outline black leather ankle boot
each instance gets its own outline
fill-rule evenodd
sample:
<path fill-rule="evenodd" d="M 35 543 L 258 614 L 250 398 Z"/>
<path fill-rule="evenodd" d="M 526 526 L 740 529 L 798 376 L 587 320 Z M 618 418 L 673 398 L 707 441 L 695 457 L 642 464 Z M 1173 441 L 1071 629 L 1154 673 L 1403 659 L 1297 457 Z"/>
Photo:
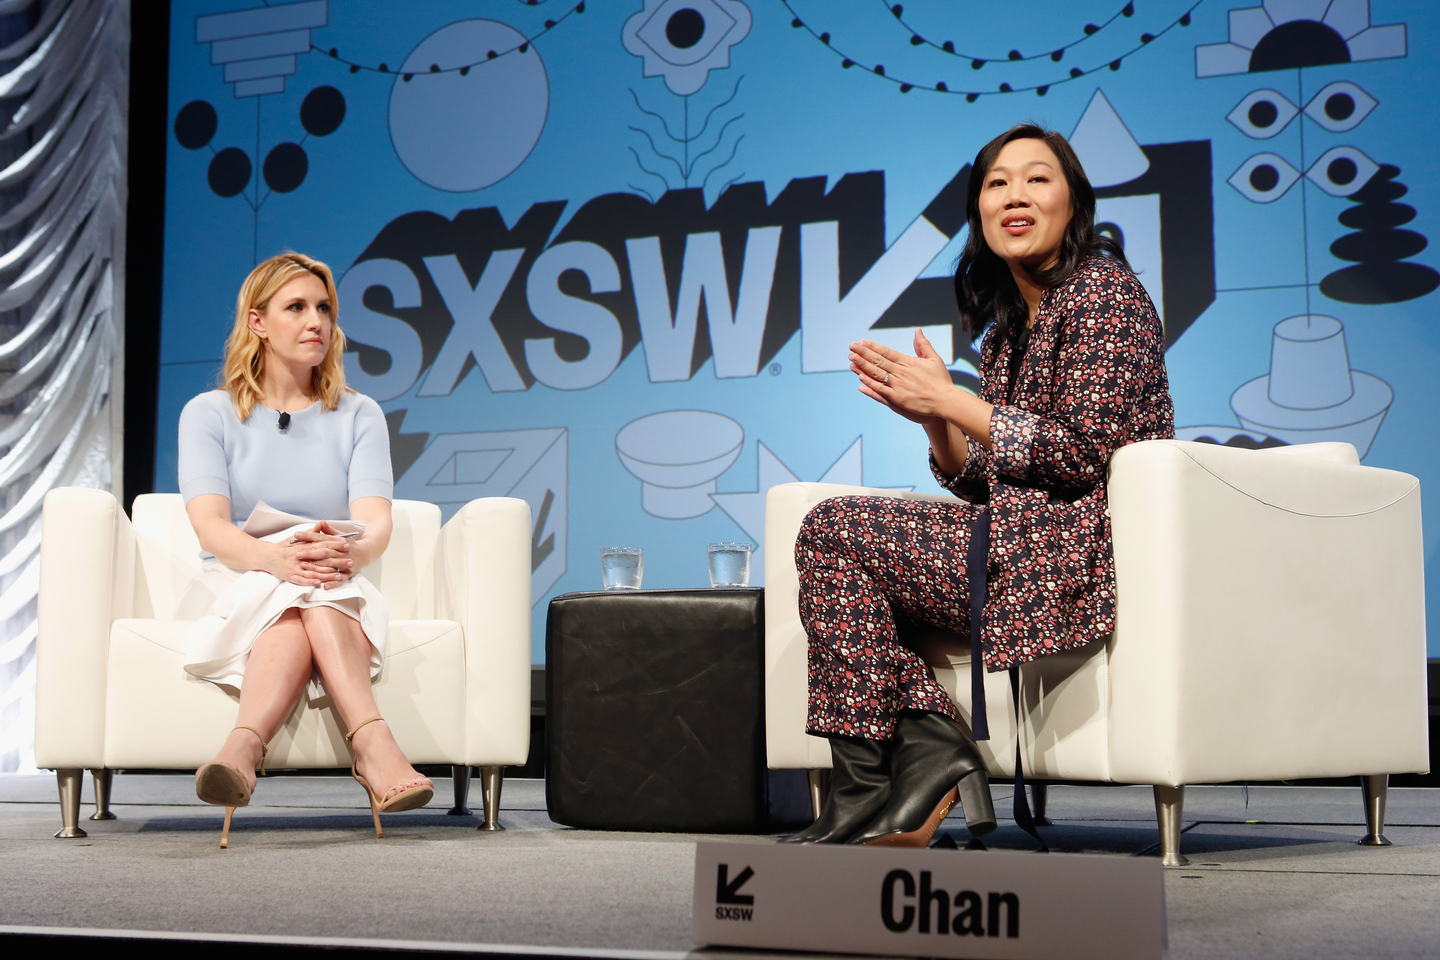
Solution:
<path fill-rule="evenodd" d="M 997 826 L 984 764 L 974 744 L 959 723 L 941 713 L 905 709 L 900 715 L 895 728 L 890 798 L 878 815 L 847 842 L 858 844 L 925 847 L 943 819 L 957 802 L 963 802 L 967 825 L 975 837 L 993 831 Z"/>
<path fill-rule="evenodd" d="M 810 843 L 843 843 L 877 816 L 885 805 L 891 793 L 889 742 L 837 736 L 830 738 L 833 765 L 830 790 L 819 818 L 808 828 L 794 835 L 782 838 L 781 842 Z"/>

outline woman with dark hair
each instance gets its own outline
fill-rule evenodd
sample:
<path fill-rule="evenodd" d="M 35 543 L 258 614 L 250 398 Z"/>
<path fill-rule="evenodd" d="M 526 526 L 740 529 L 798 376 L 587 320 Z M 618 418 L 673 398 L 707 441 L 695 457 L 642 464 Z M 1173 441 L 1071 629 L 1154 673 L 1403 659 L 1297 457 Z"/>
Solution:
<path fill-rule="evenodd" d="M 1095 195 L 1075 154 L 1062 135 L 1025 123 L 986 144 L 974 161 L 966 203 L 969 237 L 954 277 L 962 328 L 974 339 L 984 334 L 979 397 L 955 387 L 943 360 L 917 329 L 914 357 L 866 340 L 851 345 L 850 360 L 862 393 L 923 427 L 930 440 L 931 468 L 940 484 L 967 502 L 931 502 L 882 497 L 836 497 L 820 503 L 805 519 L 796 544 L 801 616 L 809 639 L 808 733 L 830 739 L 834 766 L 830 794 L 817 822 L 789 841 L 924 846 L 957 801 L 977 837 L 997 827 L 984 764 L 950 697 L 921 658 L 897 634 L 897 617 L 971 635 L 972 652 L 988 671 L 1011 669 L 1043 655 L 1072 650 L 1109 635 L 1115 622 L 1114 567 L 1105 495 L 1110 455 L 1129 442 L 1173 437 L 1173 410 L 1164 363 L 1164 333 L 1153 305 L 1114 242 L 1095 232 Z"/>

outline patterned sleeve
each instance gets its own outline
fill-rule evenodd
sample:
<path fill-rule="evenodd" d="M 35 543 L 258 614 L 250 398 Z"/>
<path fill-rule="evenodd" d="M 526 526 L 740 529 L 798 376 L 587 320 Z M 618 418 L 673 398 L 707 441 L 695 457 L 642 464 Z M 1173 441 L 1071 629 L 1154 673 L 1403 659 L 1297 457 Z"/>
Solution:
<path fill-rule="evenodd" d="M 991 450 L 967 435 L 967 453 L 965 463 L 960 474 L 956 476 L 946 475 L 939 467 L 932 454 L 929 458 L 931 472 L 940 486 L 960 498 L 972 503 L 984 503 L 989 501 L 990 479 L 993 473 Z M 994 336 L 995 330 L 993 325 L 987 329 L 981 345 L 981 389 L 979 395 L 984 400 L 993 386 L 990 378 L 996 362 L 997 346 Z"/>
<path fill-rule="evenodd" d="M 1129 427 L 1152 371 L 1163 362 L 1163 337 L 1159 320 L 1142 287 L 1129 272 L 1117 268 L 1088 271 L 1078 276 L 1070 316 L 1062 318 L 1057 353 L 1055 380 L 1057 391 L 1052 415 L 1042 416 L 1015 406 L 995 406 L 991 420 L 991 451 L 997 475 L 1042 485 L 1091 487 L 1104 480 L 1111 453 L 1128 441 Z"/>
<path fill-rule="evenodd" d="M 988 502 L 988 473 L 991 457 L 990 451 L 972 438 L 967 437 L 967 458 L 960 474 L 955 476 L 944 473 L 938 465 L 932 453 L 929 458 L 930 469 L 939 485 L 956 496 L 972 503 Z"/>

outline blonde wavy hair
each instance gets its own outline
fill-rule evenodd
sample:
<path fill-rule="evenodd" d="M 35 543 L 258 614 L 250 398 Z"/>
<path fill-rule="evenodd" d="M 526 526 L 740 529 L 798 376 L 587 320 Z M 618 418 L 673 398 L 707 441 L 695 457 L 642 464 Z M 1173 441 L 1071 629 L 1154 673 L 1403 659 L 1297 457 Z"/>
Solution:
<path fill-rule="evenodd" d="M 226 341 L 224 362 L 219 385 L 229 393 L 239 419 L 244 422 L 264 397 L 263 382 L 265 353 L 264 341 L 250 329 L 248 315 L 251 310 L 264 313 L 274 295 L 289 281 L 309 273 L 323 281 L 330 302 L 331 336 L 327 353 L 312 372 L 312 396 L 321 401 L 323 410 L 334 412 L 345 392 L 355 392 L 346 386 L 343 359 L 346 339 L 338 324 L 338 297 L 332 273 L 326 264 L 299 253 L 285 252 L 257 265 L 242 284 L 237 299 L 234 325 Z"/>

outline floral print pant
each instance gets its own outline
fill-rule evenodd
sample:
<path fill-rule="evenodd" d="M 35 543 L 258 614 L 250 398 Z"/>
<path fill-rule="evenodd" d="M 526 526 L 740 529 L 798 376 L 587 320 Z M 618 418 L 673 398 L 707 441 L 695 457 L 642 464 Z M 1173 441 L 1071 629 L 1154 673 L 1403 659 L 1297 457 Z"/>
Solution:
<path fill-rule="evenodd" d="M 916 501 L 885 497 L 851 496 L 823 500 L 803 520 L 795 548 L 800 588 L 800 616 L 808 636 L 809 697 L 806 732 L 820 736 L 845 735 L 880 740 L 891 739 L 897 712 L 903 709 L 934 711 L 959 719 L 954 703 L 918 654 L 902 643 L 896 624 L 908 621 L 929 624 L 969 637 L 970 621 L 966 563 L 971 524 L 981 508 L 964 503 Z"/>

